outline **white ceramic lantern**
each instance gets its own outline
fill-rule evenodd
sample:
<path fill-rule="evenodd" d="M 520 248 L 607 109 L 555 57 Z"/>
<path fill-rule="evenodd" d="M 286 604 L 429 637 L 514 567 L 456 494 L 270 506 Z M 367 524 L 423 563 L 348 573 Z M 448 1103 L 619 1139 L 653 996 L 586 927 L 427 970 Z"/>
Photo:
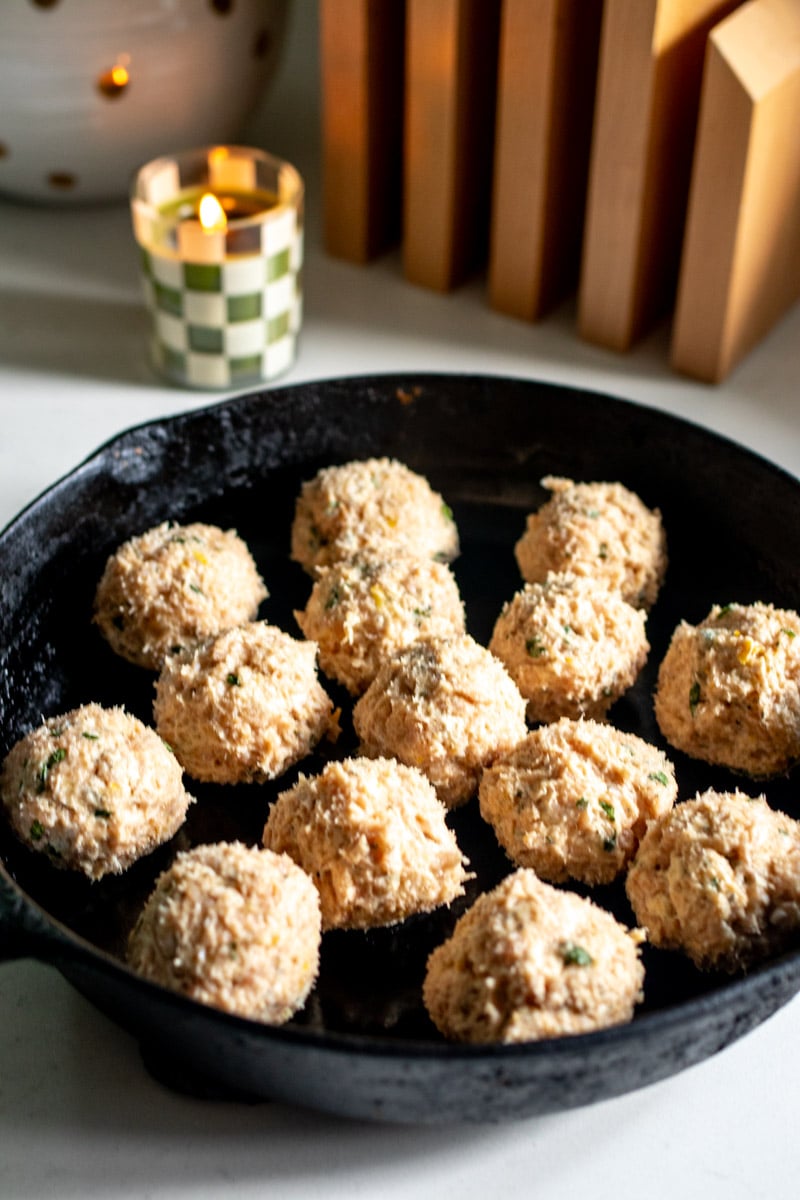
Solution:
<path fill-rule="evenodd" d="M 126 197 L 132 172 L 143 162 L 182 147 L 235 140 L 275 71 L 284 38 L 288 0 L 5 0 L 0 5 L 0 191 L 20 198 L 64 203 Z"/>

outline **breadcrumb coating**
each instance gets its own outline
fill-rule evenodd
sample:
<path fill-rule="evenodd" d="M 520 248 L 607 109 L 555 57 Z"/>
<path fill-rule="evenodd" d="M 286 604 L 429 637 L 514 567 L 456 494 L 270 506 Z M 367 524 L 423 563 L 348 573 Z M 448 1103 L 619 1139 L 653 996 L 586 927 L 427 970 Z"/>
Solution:
<path fill-rule="evenodd" d="M 30 849 L 46 854 L 54 866 L 80 871 L 91 879 L 119 873 L 169 839 L 183 823 L 193 798 L 184 790 L 180 764 L 155 731 L 119 707 L 107 708 L 91 703 L 49 719 L 19 740 L 6 757 L 0 776 L 2 799 L 14 832 Z"/>
<path fill-rule="evenodd" d="M 302 484 L 291 532 L 291 557 L 313 575 L 318 568 L 340 560 L 361 556 L 391 558 L 394 553 L 405 551 L 419 557 L 448 562 L 457 556 L 459 548 L 458 533 L 450 508 L 425 478 L 398 461 L 384 457 L 356 461 L 321 469 L 314 478 Z"/>
<path fill-rule="evenodd" d="M 392 924 L 450 902 L 463 893 L 467 867 L 433 787 L 421 772 L 393 760 L 380 758 L 331 761 L 317 777 L 301 776 L 296 785 L 276 798 L 262 836 L 267 847 L 287 854 L 312 877 L 320 893 L 323 928 L 367 928 Z"/>
<path fill-rule="evenodd" d="M 178 855 L 171 867 L 160 876 L 129 938 L 128 961 L 133 969 L 150 980 L 207 1005 L 269 1024 L 282 1024 L 303 1006 L 318 973 L 321 930 L 318 896 L 312 882 L 288 857 L 235 842 L 204 845 Z"/>
<path fill-rule="evenodd" d="M 553 495 L 537 512 L 528 515 L 525 532 L 515 546 L 515 556 L 525 582 L 543 582 L 549 573 L 567 572 L 580 576 L 588 576 L 619 592 L 629 604 L 649 610 L 655 602 L 667 568 L 666 537 L 659 510 L 649 510 L 637 495 L 618 482 L 577 483 L 563 477 L 547 476 L 541 482 Z"/>
<path fill-rule="evenodd" d="M 353 720 L 363 753 L 371 757 L 394 757 L 421 770 L 433 784 L 441 801 L 448 807 L 460 806 L 476 791 L 482 769 L 526 736 L 525 701 L 501 662 L 468 635 L 414 642 L 385 663 L 354 709 Z"/>
<path fill-rule="evenodd" d="M 423 1001 L 436 1027 L 449 1039 L 473 1043 L 513 1043 L 577 1034 L 628 1022 L 642 996 L 644 972 L 638 956 L 638 936 L 621 925 L 611 914 L 571 892 L 559 890 L 538 879 L 533 870 L 518 869 L 492 891 L 481 895 L 458 921 L 451 937 L 430 954 L 423 989 Z"/>
<path fill-rule="evenodd" d="M 157 681 L 154 714 L 158 731 L 168 742 L 188 774 L 198 780 L 221 783 L 260 782 L 276 778 L 307 755 L 333 727 L 333 703 L 317 679 L 315 643 L 295 639 L 267 622 L 252 622 L 227 631 L 185 653 L 168 659 Z"/>
<path fill-rule="evenodd" d="M 645 834 L 628 875 L 626 889 L 637 918 L 655 946 L 684 951 L 698 967 L 735 972 L 786 948 L 800 939 L 800 823 L 769 807 L 763 796 L 753 798 L 738 791 L 723 793 L 708 790 L 676 807 L 653 822 Z"/>
<path fill-rule="evenodd" d="M 633 685 L 647 658 L 650 649 L 646 634 L 644 611 L 631 606 L 619 595 L 587 577 L 564 574 L 547 576 L 543 583 L 527 584 L 501 609 L 488 648 L 503 662 L 526 700 L 529 722 L 552 722 L 563 716 L 603 719 L 613 703 Z"/>
<path fill-rule="evenodd" d="M 800 755 L 800 617 L 796 612 L 759 603 L 715 605 L 707 617 L 696 627 L 683 620 L 677 628 L 659 669 L 654 710 L 660 729 L 671 745 L 691 756 L 758 778 L 784 774 Z"/>
<path fill-rule="evenodd" d="M 481 816 L 491 824 L 502 847 L 516 865 L 533 868 L 539 877 L 554 883 L 574 879 L 589 884 L 609 883 L 625 868 L 635 852 L 649 821 L 672 808 L 678 792 L 673 766 L 660 750 L 639 737 L 593 721 L 565 719 L 539 728 L 483 772 L 479 792 Z"/>
<path fill-rule="evenodd" d="M 446 564 L 399 554 L 390 560 L 348 560 L 320 569 L 305 609 L 294 614 L 304 635 L 318 644 L 321 671 L 345 686 L 352 695 L 360 695 L 373 680 L 383 662 L 399 649 L 421 638 L 463 633 L 465 628 L 464 608 L 455 578 Z"/>
<path fill-rule="evenodd" d="M 260 603 L 268 594 L 248 548 L 235 532 L 202 523 L 182 525 L 166 522 L 124 543 L 108 560 L 96 592 L 94 620 L 114 651 L 130 662 L 158 671 L 167 656 L 193 643 L 255 617 Z"/>

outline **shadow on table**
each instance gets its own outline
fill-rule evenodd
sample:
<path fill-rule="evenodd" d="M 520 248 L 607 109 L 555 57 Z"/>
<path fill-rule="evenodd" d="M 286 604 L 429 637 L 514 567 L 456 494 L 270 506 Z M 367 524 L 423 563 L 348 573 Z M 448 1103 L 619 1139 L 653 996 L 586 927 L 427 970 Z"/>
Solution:
<path fill-rule="evenodd" d="M 7 366 L 66 375 L 133 384 L 153 385 L 155 377 L 148 361 L 148 316 L 143 306 L 126 301 L 66 296 L 27 291 L 0 291 L 0 362 Z"/>

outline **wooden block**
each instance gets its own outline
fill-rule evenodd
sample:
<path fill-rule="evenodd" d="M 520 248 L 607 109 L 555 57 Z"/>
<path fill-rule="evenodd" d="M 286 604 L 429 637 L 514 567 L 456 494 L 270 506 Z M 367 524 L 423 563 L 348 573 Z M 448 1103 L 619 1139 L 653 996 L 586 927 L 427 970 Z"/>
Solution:
<path fill-rule="evenodd" d="M 323 231 L 325 249 L 332 255 L 357 262 L 367 261 L 399 241 L 401 224 L 403 85 L 405 23 L 405 0 L 320 0 L 320 71 L 322 99 L 322 143 Z"/>
<path fill-rule="evenodd" d="M 800 4 L 795 0 L 752 0 L 718 27 L 711 36 L 705 72 L 698 137 L 671 350 L 672 365 L 680 371 L 709 382 L 719 382 L 800 295 Z"/>
<path fill-rule="evenodd" d="M 524 319 L 535 320 L 576 288 L 578 277 L 598 58 L 602 0 L 504 0 L 501 20 L 497 115 L 488 284 L 490 304 L 496 309 Z"/>
<path fill-rule="evenodd" d="M 706 40 L 712 27 L 736 7 L 740 0 L 605 0 L 578 308 L 578 330 L 585 339 L 624 351 L 668 311 L 673 303 L 685 216 Z"/>
<path fill-rule="evenodd" d="M 442 292 L 454 288 L 485 262 L 487 254 L 499 30 L 499 0 L 408 0 L 404 159 L 403 270 L 410 281 Z"/>

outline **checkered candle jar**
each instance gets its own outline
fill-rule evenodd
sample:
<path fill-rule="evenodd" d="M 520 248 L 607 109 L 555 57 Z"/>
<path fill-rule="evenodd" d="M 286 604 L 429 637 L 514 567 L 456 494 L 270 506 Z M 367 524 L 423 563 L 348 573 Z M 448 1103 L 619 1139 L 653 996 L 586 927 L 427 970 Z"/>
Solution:
<path fill-rule="evenodd" d="M 293 364 L 302 315 L 303 181 L 291 165 L 254 148 L 216 145 L 156 160 L 139 169 L 132 185 L 131 204 L 134 233 L 141 250 L 144 288 L 153 323 L 152 352 L 157 370 L 183 386 L 213 389 L 235 388 L 274 378 Z"/>

